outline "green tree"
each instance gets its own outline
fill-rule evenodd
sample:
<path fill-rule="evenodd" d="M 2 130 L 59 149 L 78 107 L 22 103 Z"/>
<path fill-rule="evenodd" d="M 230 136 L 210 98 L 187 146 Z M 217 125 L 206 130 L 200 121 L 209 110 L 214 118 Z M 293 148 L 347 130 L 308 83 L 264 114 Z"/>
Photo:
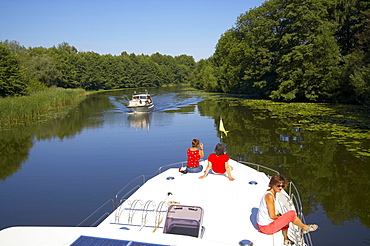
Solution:
<path fill-rule="evenodd" d="M 278 77 L 277 81 L 279 85 L 278 89 L 272 92 L 271 97 L 277 99 L 288 101 L 294 100 L 303 101 L 322 101 L 333 96 L 333 92 L 338 86 L 339 71 L 338 66 L 341 58 L 334 34 L 335 29 L 335 25 L 328 21 L 326 2 L 321 0 L 310 0 L 305 2 L 297 1 L 292 1 L 287 4 L 281 14 L 281 16 L 284 20 L 284 30 L 281 37 L 281 59 L 277 69 Z"/>
<path fill-rule="evenodd" d="M 33 79 L 49 87 L 57 85 L 59 81 L 61 78 L 61 72 L 57 69 L 55 64 L 52 58 L 46 54 L 41 55 L 43 56 L 35 56 L 33 57 L 25 64 L 27 68 L 27 73 L 26 71 L 27 77 L 28 75 L 30 79 Z"/>
<path fill-rule="evenodd" d="M 196 64 L 196 68 L 194 72 L 195 73 L 195 77 L 191 82 L 191 86 L 195 87 L 196 88 L 205 90 L 210 91 L 217 91 L 218 87 L 216 75 L 216 72 L 214 71 L 215 67 L 214 67 L 209 59 L 206 60 L 202 59 Z"/>
<path fill-rule="evenodd" d="M 271 0 L 265 2 L 261 6 L 251 10 L 239 16 L 235 26 L 223 34 L 218 43 L 212 60 L 215 67 L 215 71 L 220 90 L 226 92 L 252 93 L 260 96 L 269 97 L 275 100 L 294 101 L 316 101 L 335 100 L 339 86 L 340 65 L 342 58 L 335 34 L 337 24 L 329 18 L 328 11 L 333 5 L 332 1 L 317 0 L 293 1 Z"/>
<path fill-rule="evenodd" d="M 370 60 L 370 52 L 369 48 L 370 36 L 370 1 L 355 0 L 353 1 L 340 1 L 334 6 L 336 12 L 335 19 L 338 20 L 339 27 L 337 33 L 337 38 L 343 54 L 344 56 L 344 62 L 340 82 L 340 88 L 338 91 L 338 96 L 342 102 L 358 102 L 364 104 L 370 104 L 369 92 L 370 90 L 369 72 Z"/>
<path fill-rule="evenodd" d="M 64 42 L 55 47 L 55 46 L 49 49 L 49 55 L 52 57 L 56 64 L 57 69 L 61 72 L 62 76 L 58 83 L 57 87 L 68 88 L 81 88 L 79 80 L 78 82 L 77 65 L 78 59 L 77 55 L 78 51 L 75 47 L 71 46 L 66 42 Z"/>
<path fill-rule="evenodd" d="M 276 81 L 277 75 L 276 68 L 281 48 L 279 42 L 282 30 L 280 25 L 281 19 L 279 15 L 282 8 L 280 1 L 267 1 L 260 7 L 251 10 L 238 18 L 237 24 L 235 28 L 236 34 L 242 45 L 244 59 L 239 56 L 238 63 L 242 64 L 241 69 L 243 70 L 242 79 L 242 87 L 244 92 L 256 94 L 260 96 L 267 97 L 271 92 L 273 90 L 277 88 Z"/>
<path fill-rule="evenodd" d="M 132 55 L 133 61 L 133 70 L 132 78 L 134 82 L 135 87 L 146 87 L 159 86 L 160 84 L 160 78 L 162 77 L 160 73 L 159 65 L 152 61 L 149 56 L 143 55 L 133 57 Z"/>
<path fill-rule="evenodd" d="M 16 53 L 19 58 L 21 64 L 26 60 L 27 60 L 29 56 L 29 52 L 28 49 L 23 46 L 22 47 L 18 41 L 12 41 L 6 40 L 2 42 L 4 44 L 9 48 L 11 52 Z"/>
<path fill-rule="evenodd" d="M 216 50 L 212 60 L 216 66 L 220 74 L 214 74 L 217 78 L 219 86 L 218 91 L 227 92 L 235 92 L 240 91 L 240 81 L 243 73 L 241 60 L 244 54 L 243 50 L 238 39 L 235 34 L 234 30 L 229 30 L 221 37 L 216 47 Z"/>
<path fill-rule="evenodd" d="M 22 69 L 20 65 L 20 61 L 16 54 L 10 51 L 6 44 L 0 43 L 0 95 L 1 97 L 21 95 L 25 93 L 26 85 L 24 82 L 24 77 Z"/>
<path fill-rule="evenodd" d="M 157 52 L 157 53 L 151 55 L 150 58 L 152 61 L 159 65 L 159 67 L 161 75 L 161 84 L 170 84 L 175 82 L 175 75 L 176 67 L 177 65 L 175 60 L 174 57 L 166 55 L 162 55 Z"/>
<path fill-rule="evenodd" d="M 186 55 L 175 56 L 174 59 L 176 66 L 172 69 L 174 69 L 174 77 L 175 81 L 173 81 L 177 84 L 182 84 L 180 83 L 186 84 L 190 84 L 193 75 L 193 71 L 195 67 L 195 62 L 193 57 Z"/>

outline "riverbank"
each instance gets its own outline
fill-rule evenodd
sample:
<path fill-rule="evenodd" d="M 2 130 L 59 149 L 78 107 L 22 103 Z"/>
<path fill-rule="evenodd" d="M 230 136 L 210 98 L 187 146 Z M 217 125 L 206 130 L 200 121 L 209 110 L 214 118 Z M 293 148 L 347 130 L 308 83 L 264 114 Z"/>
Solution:
<path fill-rule="evenodd" d="M 84 100 L 86 96 L 95 93 L 114 91 L 123 90 L 121 89 L 103 90 L 87 92 L 85 89 L 66 89 L 55 87 L 41 91 L 35 92 L 28 96 L 0 98 L 0 130 L 10 129 L 18 126 L 22 126 L 32 124 L 36 122 L 44 121 L 49 119 L 62 117 L 69 110 L 64 110 Z M 169 84 L 162 87 L 170 87 L 177 86 L 179 85 Z M 184 87 L 186 84 L 182 84 Z"/>
<path fill-rule="evenodd" d="M 29 96 L 15 97 L 0 98 L 0 130 L 9 129 L 18 126 L 31 124 L 49 118 L 59 117 L 61 114 L 54 114 L 65 108 L 79 103 L 85 98 L 88 93 L 83 89 L 69 89 L 57 88 L 53 87 L 46 90 L 33 93 Z"/>

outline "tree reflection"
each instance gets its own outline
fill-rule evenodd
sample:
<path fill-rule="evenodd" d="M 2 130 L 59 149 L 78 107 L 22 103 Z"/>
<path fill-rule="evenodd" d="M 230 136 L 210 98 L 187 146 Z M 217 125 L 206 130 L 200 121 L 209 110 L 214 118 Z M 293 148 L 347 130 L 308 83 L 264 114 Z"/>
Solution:
<path fill-rule="evenodd" d="M 105 111 L 113 107 L 108 97 L 96 94 L 91 96 L 75 108 L 70 108 L 68 113 L 65 117 L 51 120 L 46 122 L 12 130 L 0 131 L 0 179 L 4 181 L 9 177 L 21 169 L 22 164 L 27 161 L 30 150 L 33 146 L 34 139 L 41 140 L 46 140 L 54 138 L 58 138 L 61 139 L 73 137 L 85 128 L 90 128 L 99 127 L 103 121 L 101 117 Z"/>
<path fill-rule="evenodd" d="M 305 131 L 297 126 L 298 119 L 293 117 L 284 117 L 280 118 L 272 115 L 268 110 L 251 108 L 243 106 L 242 99 L 230 98 L 219 98 L 212 100 L 205 100 L 198 104 L 201 115 L 214 117 L 216 126 L 221 115 L 225 126 L 229 130 L 228 137 L 219 138 L 228 146 L 228 154 L 234 159 L 258 163 L 278 170 L 294 182 L 298 188 L 301 194 L 305 214 L 307 215 L 317 210 L 319 205 L 323 207 L 329 219 L 336 225 L 342 225 L 346 221 L 353 221 L 358 218 L 365 226 L 370 227 L 369 206 L 370 193 L 367 188 L 370 184 L 369 176 L 370 172 L 369 157 L 357 158 L 342 145 L 329 137 L 332 133 L 323 131 Z M 369 140 L 364 140 L 363 145 L 369 145 Z"/>
<path fill-rule="evenodd" d="M 28 132 L 24 130 L 19 130 L 17 131 L 0 131 L 0 179 L 4 181 L 8 177 L 14 173 L 21 169 L 21 164 L 25 162 L 28 158 L 29 154 L 29 150 L 33 147 L 33 141 L 32 135 Z"/>
<path fill-rule="evenodd" d="M 261 164 L 280 171 L 296 184 L 301 194 L 305 214 L 307 215 L 322 207 L 328 218 L 336 225 L 342 225 L 346 221 L 360 220 L 363 225 L 370 227 L 369 191 L 370 157 L 365 156 L 358 158 L 343 145 L 332 139 L 332 131 L 308 131 L 298 123 L 303 119 L 292 116 L 286 117 L 278 117 L 274 115 L 266 108 L 258 109 L 246 106 L 241 98 L 213 97 L 207 97 L 204 101 L 189 104 L 164 112 L 170 114 L 179 112 L 192 114 L 197 109 L 202 117 L 214 118 L 214 126 L 220 140 L 227 144 L 228 153 L 231 158 Z M 104 114 L 115 113 L 114 106 L 108 96 L 98 94 L 88 98 L 80 105 L 72 110 L 64 119 L 52 120 L 45 123 L 11 131 L 0 131 L 0 179 L 4 180 L 19 170 L 28 157 L 29 151 L 32 147 L 34 139 L 43 140 L 54 138 L 64 139 L 75 136 L 85 128 L 93 128 L 100 127 L 104 120 Z M 128 118 L 131 126 L 136 127 L 149 127 L 153 120 L 150 113 Z M 229 132 L 227 137 L 221 137 L 223 133 L 217 131 L 221 115 L 225 126 Z M 361 146 L 369 147 L 370 143 L 368 139 L 361 140 Z M 123 119 L 116 117 L 117 122 Z M 122 91 L 116 93 L 122 95 Z"/>

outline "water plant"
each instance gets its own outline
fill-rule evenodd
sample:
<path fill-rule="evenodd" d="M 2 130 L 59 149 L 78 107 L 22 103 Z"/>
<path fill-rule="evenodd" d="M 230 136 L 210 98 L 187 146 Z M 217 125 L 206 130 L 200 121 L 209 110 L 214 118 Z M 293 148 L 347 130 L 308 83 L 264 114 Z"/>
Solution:
<path fill-rule="evenodd" d="M 0 98 L 0 130 L 11 128 L 15 126 L 24 125 L 39 121 L 42 117 L 42 116 L 51 112 L 55 112 L 67 106 L 77 103 L 85 98 L 86 92 L 84 89 L 66 89 L 53 87 L 42 91 L 35 92 L 28 96 L 14 97 Z"/>
<path fill-rule="evenodd" d="M 255 100 L 245 99 L 241 101 L 243 105 L 253 109 L 263 110 L 268 112 L 269 117 L 280 119 L 287 118 L 294 118 L 295 120 L 294 126 L 299 127 L 307 131 L 322 131 L 329 132 L 327 139 L 332 139 L 345 146 L 347 150 L 353 152 L 357 158 L 370 157 L 370 147 L 367 140 L 370 140 L 370 112 L 368 108 L 363 106 L 357 105 L 331 104 L 323 103 L 290 103 L 276 102 L 265 100 Z"/>

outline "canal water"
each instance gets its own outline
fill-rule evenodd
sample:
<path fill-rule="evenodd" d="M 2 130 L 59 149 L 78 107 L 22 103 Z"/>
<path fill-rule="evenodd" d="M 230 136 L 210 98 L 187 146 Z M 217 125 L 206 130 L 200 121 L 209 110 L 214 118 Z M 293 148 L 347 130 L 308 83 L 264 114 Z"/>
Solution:
<path fill-rule="evenodd" d="M 208 95 L 184 88 L 171 87 L 150 89 L 155 105 L 153 112 L 145 114 L 132 114 L 125 106 L 134 90 L 98 93 L 90 96 L 61 119 L 56 119 L 15 130 L 0 131 L 0 229 L 18 225 L 34 225 L 75 226 L 103 203 L 114 196 L 127 182 L 142 174 L 153 174 L 159 166 L 186 160 L 186 149 L 191 146 L 191 140 L 198 137 L 204 145 L 206 155 L 211 153 L 217 143 L 224 142 L 231 158 L 261 164 L 278 170 L 294 182 L 300 191 L 307 222 L 319 224 L 320 230 L 311 234 L 314 245 L 370 245 L 370 192 L 370 157 L 357 157 L 342 144 L 329 137 L 331 133 L 320 131 L 305 131 L 291 123 L 297 119 L 288 118 L 280 119 L 269 115 L 268 111 L 248 108 L 241 103 L 242 99 L 232 96 Z M 227 136 L 217 130 L 221 116 L 225 126 L 229 132 Z M 364 140 L 360 145 L 369 149 L 369 140 Z"/>

